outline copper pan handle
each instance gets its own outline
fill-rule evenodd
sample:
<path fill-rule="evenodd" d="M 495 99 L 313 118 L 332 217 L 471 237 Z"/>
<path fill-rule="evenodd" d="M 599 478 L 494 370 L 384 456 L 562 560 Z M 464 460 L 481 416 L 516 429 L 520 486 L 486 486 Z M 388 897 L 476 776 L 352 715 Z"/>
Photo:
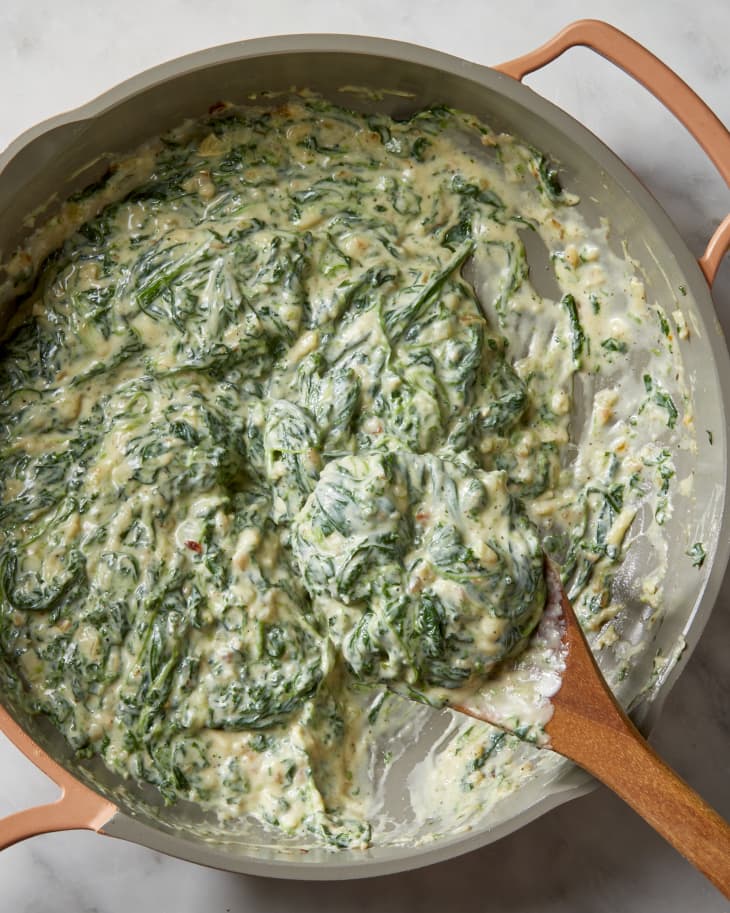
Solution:
<path fill-rule="evenodd" d="M 618 29 L 602 21 L 586 19 L 572 23 L 543 45 L 531 52 L 493 68 L 519 81 L 556 59 L 569 49 L 578 46 L 588 47 L 613 63 L 641 84 L 679 120 L 707 154 L 726 183 L 730 186 L 730 133 L 704 101 L 671 69 L 643 46 Z M 721 262 L 730 247 L 730 215 L 728 215 L 713 234 L 698 262 L 710 286 L 713 282 Z"/>
<path fill-rule="evenodd" d="M 61 788 L 61 797 L 54 802 L 19 811 L 0 820 L 0 851 L 29 837 L 57 831 L 75 829 L 88 829 L 99 831 L 117 812 L 116 806 L 84 785 L 58 764 L 34 742 L 12 718 L 4 708 L 0 707 L 0 728 L 19 749 Z"/>

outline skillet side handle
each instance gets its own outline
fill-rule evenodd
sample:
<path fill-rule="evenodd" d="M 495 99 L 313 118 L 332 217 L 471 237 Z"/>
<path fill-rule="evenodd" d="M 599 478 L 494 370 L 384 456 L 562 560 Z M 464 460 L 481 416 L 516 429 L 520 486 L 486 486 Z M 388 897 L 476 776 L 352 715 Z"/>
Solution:
<path fill-rule="evenodd" d="M 28 838 L 42 834 L 65 830 L 84 829 L 99 831 L 114 814 L 117 808 L 77 782 L 64 788 L 61 797 L 55 802 L 26 809 L 8 816 L 0 820 L 0 851 Z M 106 807 L 111 807 L 111 815 Z"/>
<path fill-rule="evenodd" d="M 618 29 L 600 20 L 583 19 L 570 24 L 542 46 L 525 55 L 494 67 L 498 71 L 519 81 L 529 74 L 545 66 L 570 49 L 579 46 L 587 47 L 613 63 L 642 85 L 678 119 L 707 154 L 726 183 L 730 186 L 730 133 L 706 103 L 672 70 L 642 45 Z M 713 284 L 722 259 L 730 247 L 730 215 L 728 215 L 713 234 L 699 263 L 709 285 Z"/>
<path fill-rule="evenodd" d="M 0 707 L 0 728 L 8 737 L 31 761 L 61 788 L 61 796 L 57 801 L 23 810 L 0 819 L 0 851 L 31 836 L 63 830 L 86 829 L 98 831 L 117 813 L 117 806 L 84 785 L 58 764 L 34 742 L 7 712 L 4 708 Z"/>

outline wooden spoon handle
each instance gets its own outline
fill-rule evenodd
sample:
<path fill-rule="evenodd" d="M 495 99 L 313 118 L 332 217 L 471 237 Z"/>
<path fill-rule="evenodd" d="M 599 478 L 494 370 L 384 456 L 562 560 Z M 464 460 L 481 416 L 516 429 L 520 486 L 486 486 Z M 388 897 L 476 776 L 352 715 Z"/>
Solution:
<path fill-rule="evenodd" d="M 683 780 L 661 760 L 628 719 L 621 712 L 618 727 L 615 721 L 595 722 L 584 719 L 570 721 L 571 710 L 556 708 L 557 719 L 551 721 L 552 747 L 594 775 L 617 794 L 696 867 L 726 896 L 730 898 L 730 826 Z M 575 738 L 576 730 L 582 734 Z"/>
<path fill-rule="evenodd" d="M 566 668 L 560 688 L 553 698 L 553 715 L 545 728 L 552 749 L 575 762 L 609 787 L 706 876 L 726 896 L 730 898 L 730 826 L 653 751 L 617 702 L 600 671 L 560 581 L 559 573 L 550 561 L 546 561 L 546 578 L 549 600 L 561 605 L 564 628 L 563 642 L 567 649 Z"/>

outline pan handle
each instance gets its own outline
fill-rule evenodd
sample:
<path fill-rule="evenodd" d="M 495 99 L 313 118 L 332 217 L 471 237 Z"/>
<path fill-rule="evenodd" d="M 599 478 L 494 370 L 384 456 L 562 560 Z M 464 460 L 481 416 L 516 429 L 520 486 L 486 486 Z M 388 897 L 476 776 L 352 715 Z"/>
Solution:
<path fill-rule="evenodd" d="M 77 780 L 38 746 L 4 709 L 0 706 L 0 728 L 25 755 L 61 788 L 61 796 L 54 802 L 29 808 L 0 819 L 0 851 L 29 837 L 57 831 L 75 829 L 90 829 L 98 832 L 117 812 L 117 807 Z"/>
<path fill-rule="evenodd" d="M 664 63 L 639 43 L 621 31 L 603 21 L 584 19 L 570 24 L 547 42 L 533 51 L 493 68 L 519 81 L 556 59 L 569 49 L 578 46 L 588 47 L 613 63 L 645 87 L 681 122 L 707 154 L 726 183 L 730 186 L 730 133 L 703 100 L 675 73 Z M 730 215 L 728 215 L 713 234 L 699 263 L 709 285 L 713 284 L 722 259 L 730 247 Z"/>

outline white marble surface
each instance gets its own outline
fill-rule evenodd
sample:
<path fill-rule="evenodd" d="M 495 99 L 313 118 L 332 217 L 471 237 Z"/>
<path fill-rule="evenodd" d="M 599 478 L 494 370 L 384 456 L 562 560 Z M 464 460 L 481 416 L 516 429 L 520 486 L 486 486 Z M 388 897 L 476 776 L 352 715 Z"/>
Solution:
<path fill-rule="evenodd" d="M 718 893 L 604 788 L 558 810 L 502 842 L 454 861 L 412 873 L 353 883 L 288 883 L 209 871 L 155 854 L 139 847 L 85 833 L 51 835 L 21 844 L 0 855 L 0 909 L 17 913 L 168 913 L 272 913 L 280 911 L 363 913 L 367 911 L 428 913 L 469 908 L 521 913 L 714 913 L 728 908 Z M 725 122 L 730 122 L 729 5 L 725 0 L 657 0 L 641 3 L 631 0 L 539 0 L 367 0 L 271 0 L 257 4 L 240 0 L 127 0 L 114 4 L 76 0 L 2 0 L 0 7 L 0 147 L 40 119 L 75 106 L 142 68 L 196 49 L 242 38 L 289 32 L 332 31 L 381 35 L 428 45 L 486 64 L 511 58 L 539 44 L 561 26 L 583 16 L 605 18 L 634 35 L 670 63 L 710 103 Z M 586 51 L 576 51 L 530 82 L 597 132 L 629 163 L 665 206 L 695 253 L 699 254 L 714 225 L 730 209 L 730 194 L 693 143 L 660 107 L 622 75 Z M 730 818 L 730 615 L 730 577 L 701 642 L 669 700 L 654 739 L 657 749 L 726 816 Z M 53 795 L 47 781 L 0 736 L 0 815 Z M 727 333 L 730 329 L 730 267 L 724 267 L 714 296 Z"/>

